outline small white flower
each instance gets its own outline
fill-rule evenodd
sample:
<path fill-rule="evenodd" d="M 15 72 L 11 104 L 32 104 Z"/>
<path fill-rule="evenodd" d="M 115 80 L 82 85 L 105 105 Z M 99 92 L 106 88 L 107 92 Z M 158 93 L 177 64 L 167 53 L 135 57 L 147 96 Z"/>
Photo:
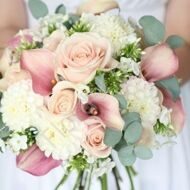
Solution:
<path fill-rule="evenodd" d="M 167 107 L 162 106 L 162 108 L 159 119 L 160 123 L 165 124 L 163 125 L 167 126 L 171 124 L 171 114 L 172 110 L 170 109 L 165 108 Z"/>
<path fill-rule="evenodd" d="M 10 86 L 3 94 L 3 97 L 1 103 L 1 108 L 0 110 L 2 114 L 2 118 L 4 123 L 12 130 L 21 131 L 33 125 L 33 123 L 38 113 L 38 109 L 42 106 L 43 106 L 43 97 L 39 95 L 34 93 L 32 89 L 32 84 L 31 80 L 24 80 Z"/>
<path fill-rule="evenodd" d="M 44 115 L 44 118 L 42 118 L 37 121 L 39 130 L 39 132 L 36 138 L 36 142 L 40 149 L 45 152 L 45 154 L 48 158 L 51 154 L 54 159 L 59 160 L 66 160 L 75 155 L 81 152 L 81 142 L 83 141 L 84 137 L 84 128 L 83 123 L 76 118 L 72 118 L 64 119 L 61 117 L 53 115 Z"/>
<path fill-rule="evenodd" d="M 92 175 L 96 177 L 99 177 L 106 173 L 108 173 L 112 171 L 112 170 L 115 166 L 115 162 L 111 161 L 111 159 L 109 158 L 100 163 L 98 168 L 94 169 Z"/>
<path fill-rule="evenodd" d="M 90 153 L 85 150 L 84 153 L 85 156 L 87 156 L 87 162 L 90 164 L 92 164 L 98 159 L 96 158 L 90 154 L 88 154 Z"/>
<path fill-rule="evenodd" d="M 143 127 L 153 127 L 156 123 L 158 118 L 159 118 L 161 110 L 160 103 L 160 95 L 158 90 L 155 85 L 144 80 L 140 78 L 135 77 L 131 77 L 126 83 L 122 85 L 122 91 L 128 103 L 128 107 L 127 107 L 129 112 L 136 112 L 140 114 L 142 122 Z"/>
<path fill-rule="evenodd" d="M 1 153 L 5 152 L 5 144 L 3 140 L 1 138 L 0 140 L 0 152 L 3 152 Z"/>
<path fill-rule="evenodd" d="M 84 104 L 88 102 L 88 94 L 90 91 L 89 87 L 86 85 L 82 84 L 78 84 L 76 87 L 77 95 L 80 100 L 81 100 L 82 104 Z"/>
<path fill-rule="evenodd" d="M 137 63 L 133 60 L 130 58 L 121 57 L 119 67 L 120 68 L 123 70 L 127 71 L 128 72 L 132 72 L 137 76 L 139 76 L 140 72 L 139 63 Z"/>
<path fill-rule="evenodd" d="M 10 138 L 7 142 L 7 144 L 12 151 L 17 154 L 20 154 L 18 153 L 22 150 L 26 150 L 28 148 L 27 141 L 27 136 L 25 135 L 14 134 L 11 139 Z"/>

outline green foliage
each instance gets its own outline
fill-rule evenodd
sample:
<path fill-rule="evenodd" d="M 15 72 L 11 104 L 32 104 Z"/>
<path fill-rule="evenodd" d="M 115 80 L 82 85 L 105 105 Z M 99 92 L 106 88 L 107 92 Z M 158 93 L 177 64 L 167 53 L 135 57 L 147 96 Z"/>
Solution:
<path fill-rule="evenodd" d="M 103 92 L 106 92 L 106 88 L 104 76 L 104 73 L 102 73 L 102 74 L 95 77 L 95 83 L 98 88 Z"/>
<path fill-rule="evenodd" d="M 71 170 L 75 170 L 79 171 L 89 168 L 89 164 L 86 159 L 86 155 L 85 157 L 82 153 L 79 153 L 79 154 L 73 157 L 69 164 L 70 164 L 69 168 L 67 169 Z"/>
<path fill-rule="evenodd" d="M 33 127 L 30 127 L 24 130 L 26 131 L 24 133 L 27 137 L 27 143 L 30 147 L 31 146 L 36 143 L 36 137 L 38 133 L 38 132 L 37 128 Z"/>
<path fill-rule="evenodd" d="M 145 40 L 145 42 L 150 46 L 157 44 L 164 40 L 165 34 L 165 28 L 163 24 L 158 20 L 155 17 L 151 16 L 143 16 L 139 21 L 140 25 L 144 28 L 143 29 Z"/>
<path fill-rule="evenodd" d="M 172 35 L 168 37 L 166 41 L 167 44 L 173 49 L 178 48 L 184 45 L 185 42 L 184 39 L 179 36 L 175 35 Z"/>
<path fill-rule="evenodd" d="M 9 136 L 11 132 L 10 131 L 8 127 L 3 123 L 2 119 L 2 115 L 0 112 L 0 139 L 6 140 Z"/>
<path fill-rule="evenodd" d="M 111 95 L 115 95 L 120 93 L 121 89 L 121 85 L 128 76 L 122 71 L 118 69 L 113 69 L 112 71 L 108 72 L 101 71 L 97 71 L 96 76 L 95 78 L 102 75 L 103 73 L 104 77 L 104 82 L 106 87 L 106 93 Z M 90 89 L 90 92 L 93 93 L 98 92 L 103 93 L 101 92 L 105 93 L 105 91 L 102 91 L 97 85 L 94 78 L 88 85 Z"/>
<path fill-rule="evenodd" d="M 119 103 L 120 109 L 126 109 L 127 107 L 127 102 L 126 98 L 122 95 L 120 94 L 119 94 L 115 95 L 115 96 Z"/>
<path fill-rule="evenodd" d="M 123 118 L 125 122 L 125 129 L 131 124 L 134 122 L 141 122 L 140 114 L 136 112 L 128 112 L 124 114 L 123 117 Z"/>
<path fill-rule="evenodd" d="M 151 149 L 143 145 L 139 145 L 135 147 L 134 152 L 137 157 L 144 160 L 151 159 L 153 157 L 153 153 L 152 153 Z"/>
<path fill-rule="evenodd" d="M 60 4 L 62 5 L 59 5 L 56 9 L 55 13 L 60 14 L 61 14 L 65 15 L 66 13 L 66 8 L 64 4 Z"/>
<path fill-rule="evenodd" d="M 28 2 L 29 8 L 33 16 L 37 19 L 40 19 L 38 18 L 43 17 L 47 15 L 49 11 L 48 12 L 48 8 L 47 6 L 43 1 L 39 0 L 29 0 Z"/>
<path fill-rule="evenodd" d="M 154 129 L 155 133 L 163 136 L 175 136 L 176 135 L 174 130 L 172 126 L 170 125 L 167 126 L 161 123 L 160 123 L 159 119 L 155 125 L 154 124 Z"/>
<path fill-rule="evenodd" d="M 132 59 L 136 62 L 140 61 L 141 56 L 142 52 L 141 48 L 140 48 L 138 43 L 131 43 L 133 44 L 128 44 L 123 48 L 121 50 L 119 54 L 117 59 L 120 60 L 121 57 L 131 58 Z"/>
<path fill-rule="evenodd" d="M 157 86 L 162 88 L 166 90 L 169 94 L 171 94 L 174 101 L 178 99 L 180 94 L 180 88 L 179 83 L 176 77 L 170 77 L 170 78 L 158 81 L 156 83 Z"/>
<path fill-rule="evenodd" d="M 69 33 L 69 35 L 71 35 L 78 32 L 80 33 L 85 32 L 89 32 L 89 26 L 87 24 L 80 21 L 78 21 L 70 28 Z"/>
<path fill-rule="evenodd" d="M 78 22 L 79 22 L 80 17 L 77 15 L 73 14 L 69 14 L 69 17 L 68 22 L 67 20 L 64 24 L 65 26 L 69 31 L 72 27 L 72 26 Z"/>
<path fill-rule="evenodd" d="M 114 147 L 121 139 L 122 135 L 122 131 L 110 129 L 111 128 L 106 128 L 104 139 L 104 143 L 108 146 Z"/>

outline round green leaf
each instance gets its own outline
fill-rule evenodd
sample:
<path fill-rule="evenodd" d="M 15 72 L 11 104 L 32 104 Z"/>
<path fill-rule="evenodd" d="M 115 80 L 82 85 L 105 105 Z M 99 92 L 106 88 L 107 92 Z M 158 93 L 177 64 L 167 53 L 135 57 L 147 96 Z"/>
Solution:
<path fill-rule="evenodd" d="M 114 148 L 117 152 L 118 151 L 122 148 L 126 147 L 127 145 L 127 143 L 124 138 L 121 138 L 121 139 L 118 144 L 115 145 Z"/>
<path fill-rule="evenodd" d="M 106 87 L 104 78 L 104 74 L 102 74 L 100 75 L 95 77 L 95 83 L 101 91 L 106 92 Z"/>
<path fill-rule="evenodd" d="M 137 142 L 140 138 L 142 133 L 142 127 L 141 123 L 138 122 L 138 121 L 134 121 L 136 122 L 131 123 L 127 128 L 125 131 L 124 135 L 124 139 L 125 139 L 127 143 L 133 143 Z"/>
<path fill-rule="evenodd" d="M 183 38 L 179 36 L 175 35 L 172 35 L 168 37 L 166 41 L 167 44 L 173 49 L 178 48 L 184 45 L 185 42 Z"/>
<path fill-rule="evenodd" d="M 136 156 L 141 159 L 145 160 L 150 159 L 153 157 L 153 154 L 151 149 L 145 146 L 141 145 L 137 146 L 136 146 L 134 150 Z"/>
<path fill-rule="evenodd" d="M 133 165 L 136 160 L 136 157 L 133 150 L 134 148 L 133 146 L 130 146 L 120 149 L 120 152 L 119 150 L 118 155 L 119 159 L 124 166 L 129 166 Z"/>
<path fill-rule="evenodd" d="M 33 16 L 37 19 L 41 17 L 43 17 L 47 15 L 48 13 L 48 8 L 47 6 L 43 1 L 39 0 L 29 0 L 28 4 L 29 6 L 29 8 Z"/>
<path fill-rule="evenodd" d="M 122 135 L 122 131 L 115 130 L 108 128 L 107 128 L 105 132 L 104 141 L 104 143 L 108 146 L 114 147 L 121 139 Z"/>
<path fill-rule="evenodd" d="M 155 17 L 151 16 L 143 16 L 139 21 L 140 24 L 143 28 L 145 40 L 148 46 L 149 45 L 154 45 L 164 40 L 165 34 L 165 28 L 163 24 L 158 20 Z"/>
<path fill-rule="evenodd" d="M 124 116 L 123 114 L 123 118 L 125 122 L 125 129 L 127 127 L 132 123 L 136 121 L 141 122 L 140 114 L 136 112 L 130 112 L 126 113 Z"/>
<path fill-rule="evenodd" d="M 65 15 L 66 13 L 66 8 L 64 4 L 60 4 L 62 5 L 59 5 L 56 9 L 55 13 L 59 13 Z"/>
<path fill-rule="evenodd" d="M 115 95 L 115 96 L 119 103 L 120 108 L 122 109 L 126 109 L 127 107 L 127 103 L 126 99 L 123 95 L 119 94 Z"/>

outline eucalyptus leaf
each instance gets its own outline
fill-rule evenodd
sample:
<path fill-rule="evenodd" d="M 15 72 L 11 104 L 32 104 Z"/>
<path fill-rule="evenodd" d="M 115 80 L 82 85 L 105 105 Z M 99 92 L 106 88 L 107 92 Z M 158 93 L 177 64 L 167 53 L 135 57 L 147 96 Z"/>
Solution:
<path fill-rule="evenodd" d="M 124 138 L 121 138 L 121 139 L 118 144 L 115 145 L 114 150 L 118 151 L 117 152 L 121 149 L 128 146 L 128 145 Z"/>
<path fill-rule="evenodd" d="M 48 8 L 47 6 L 43 1 L 39 0 L 29 0 L 28 2 L 29 8 L 33 16 L 37 19 L 40 19 L 38 18 L 43 17 L 47 15 L 49 11 L 48 12 Z"/>
<path fill-rule="evenodd" d="M 127 128 L 125 131 L 124 135 L 124 139 L 125 139 L 127 143 L 133 143 L 137 142 L 140 138 L 142 133 L 142 128 L 143 130 L 141 123 L 138 121 L 134 121 L 136 122 L 131 123 Z"/>
<path fill-rule="evenodd" d="M 124 166 L 129 166 L 133 165 L 136 160 L 136 155 L 134 153 L 134 148 L 133 146 L 130 146 L 120 149 L 120 152 L 119 150 L 118 155 L 119 159 Z"/>
<path fill-rule="evenodd" d="M 129 112 L 123 115 L 123 119 L 125 122 L 125 128 L 126 128 L 132 123 L 136 121 L 137 121 L 141 122 L 140 114 L 136 112 Z"/>
<path fill-rule="evenodd" d="M 169 94 L 171 94 L 174 101 L 178 98 L 179 98 L 180 92 L 180 88 L 179 83 L 176 77 L 170 77 L 170 78 L 158 81 L 156 83 L 157 86 L 162 88 L 166 90 Z"/>
<path fill-rule="evenodd" d="M 101 91 L 106 92 L 106 87 L 104 78 L 104 74 L 102 74 L 100 75 L 95 77 L 95 83 Z"/>
<path fill-rule="evenodd" d="M 116 130 L 110 129 L 112 128 L 106 128 L 104 139 L 104 143 L 108 146 L 114 147 L 121 139 L 122 135 L 122 131 Z"/>
<path fill-rule="evenodd" d="M 151 159 L 153 156 L 152 150 L 151 149 L 147 147 L 142 145 L 139 145 L 135 147 L 134 151 L 136 156 L 141 159 L 146 160 Z"/>
<path fill-rule="evenodd" d="M 183 38 L 179 36 L 175 35 L 172 35 L 168 37 L 166 41 L 167 44 L 173 49 L 178 48 L 183 46 L 185 42 Z"/>
<path fill-rule="evenodd" d="M 139 20 L 139 24 L 143 27 L 143 30 L 146 44 L 151 46 L 157 44 L 162 41 L 164 40 L 165 34 L 165 28 L 163 24 L 158 20 L 155 17 L 151 16 L 144 16 Z"/>
<path fill-rule="evenodd" d="M 9 128 L 5 126 L 5 125 L 2 120 L 2 114 L 0 114 L 0 138 L 2 139 L 8 137 L 10 133 Z"/>
<path fill-rule="evenodd" d="M 126 99 L 123 95 L 119 94 L 115 95 L 115 96 L 119 103 L 121 109 L 126 109 L 127 107 L 127 103 Z"/>
<path fill-rule="evenodd" d="M 57 13 L 65 15 L 66 13 L 66 8 L 64 4 L 60 4 L 62 5 L 59 5 L 56 9 L 55 13 Z"/>

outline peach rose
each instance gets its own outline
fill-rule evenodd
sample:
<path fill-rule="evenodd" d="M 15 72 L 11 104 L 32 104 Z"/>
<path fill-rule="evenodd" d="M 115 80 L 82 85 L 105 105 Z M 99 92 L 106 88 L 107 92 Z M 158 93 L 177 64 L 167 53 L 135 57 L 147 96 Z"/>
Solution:
<path fill-rule="evenodd" d="M 88 119 L 83 122 L 85 123 L 87 128 L 86 133 L 86 138 L 83 144 L 82 145 L 85 150 L 93 156 L 100 158 L 104 158 L 108 156 L 111 152 L 111 148 L 104 144 L 104 136 L 106 127 L 105 125 L 100 118 L 96 117 L 89 117 Z"/>
<path fill-rule="evenodd" d="M 112 50 L 111 43 L 107 39 L 100 36 L 96 34 L 88 32 L 89 33 L 77 33 L 73 34 L 70 38 L 68 38 L 59 45 L 56 52 L 57 74 L 61 76 L 66 80 L 73 82 L 78 83 L 82 82 L 87 83 L 93 78 L 97 69 L 108 69 L 113 67 L 114 60 L 112 58 Z"/>
<path fill-rule="evenodd" d="M 45 38 L 43 42 L 44 46 L 44 48 L 45 48 L 51 51 L 55 51 L 61 41 L 65 39 L 66 37 L 63 31 L 54 31 L 49 37 Z"/>
<path fill-rule="evenodd" d="M 49 111 L 55 114 L 60 114 L 66 117 L 73 113 L 74 112 L 77 101 L 77 92 L 76 92 L 74 84 L 73 84 L 69 82 L 63 81 L 58 83 L 57 83 L 53 89 L 53 91 L 52 95 L 48 101 L 48 107 Z"/>

